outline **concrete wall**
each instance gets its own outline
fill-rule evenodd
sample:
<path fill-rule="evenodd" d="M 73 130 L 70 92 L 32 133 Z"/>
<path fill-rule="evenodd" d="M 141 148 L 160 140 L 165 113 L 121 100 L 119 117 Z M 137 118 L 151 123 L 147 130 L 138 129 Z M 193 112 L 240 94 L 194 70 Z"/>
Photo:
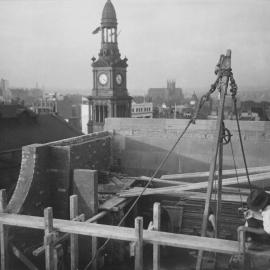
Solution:
<path fill-rule="evenodd" d="M 20 172 L 17 184 L 8 205 L 8 211 L 14 213 L 28 214 L 42 216 L 44 207 L 52 206 L 54 210 L 54 216 L 58 218 L 68 218 L 69 214 L 69 197 L 72 193 L 72 175 L 73 169 L 85 169 L 108 170 L 111 165 L 111 135 L 107 132 L 100 132 L 44 144 L 36 144 L 23 147 L 22 154 L 22 159 Z"/>
<path fill-rule="evenodd" d="M 166 154 L 171 148 L 187 124 L 189 120 L 175 119 L 140 119 L 108 118 L 105 123 L 105 130 L 114 132 L 113 141 L 113 145 L 114 161 L 120 162 L 123 172 L 135 175 L 150 175 L 157 167 Z M 188 172 L 205 171 L 209 170 L 209 166 L 212 152 L 214 134 L 216 127 L 216 120 L 198 120 L 195 125 L 191 125 L 181 141 L 177 146 L 161 171 L 159 175 L 166 173 L 168 174 Z M 270 164 L 270 122 L 254 121 L 241 121 L 240 123 L 244 145 L 248 166 L 262 166 Z M 237 130 L 237 126 L 235 121 L 225 121 L 225 126 L 232 132 L 232 143 L 238 167 L 243 167 L 243 162 Z M 224 145 L 224 168 L 233 168 L 233 162 L 230 144 Z"/>

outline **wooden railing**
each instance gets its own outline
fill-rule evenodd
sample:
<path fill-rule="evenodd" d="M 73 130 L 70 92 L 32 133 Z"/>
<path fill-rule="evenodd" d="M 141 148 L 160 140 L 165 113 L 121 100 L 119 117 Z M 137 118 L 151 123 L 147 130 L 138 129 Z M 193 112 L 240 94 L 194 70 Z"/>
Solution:
<path fill-rule="evenodd" d="M 1 269 L 4 270 L 8 269 L 8 254 L 7 250 L 8 242 L 8 235 L 7 226 L 13 226 L 44 230 L 44 244 L 45 254 L 45 258 L 46 270 L 57 270 L 57 253 L 59 249 L 59 239 L 55 236 L 60 232 L 70 234 L 71 258 L 71 270 L 78 270 L 78 235 L 83 235 L 95 237 L 108 238 L 114 240 L 119 240 L 131 242 L 135 242 L 135 270 L 143 270 L 143 243 L 150 243 L 154 245 L 153 254 L 153 266 L 154 270 L 159 270 L 160 264 L 160 254 L 159 249 L 160 245 L 166 246 L 199 250 L 205 250 L 219 253 L 232 254 L 238 254 L 243 252 L 242 243 L 234 241 L 196 236 L 163 232 L 158 231 L 160 228 L 160 204 L 155 202 L 154 206 L 153 221 L 154 226 L 153 230 L 143 230 L 143 218 L 138 216 L 135 220 L 135 224 L 134 228 L 121 227 L 87 222 L 83 222 L 83 216 L 78 214 L 78 204 L 76 195 L 71 196 L 70 201 L 70 216 L 71 220 L 53 219 L 53 210 L 50 206 L 44 210 L 44 217 L 31 216 L 5 213 L 6 201 L 5 190 L 0 190 L 0 231 L 1 253 Z M 92 257 L 97 252 L 92 248 Z"/>

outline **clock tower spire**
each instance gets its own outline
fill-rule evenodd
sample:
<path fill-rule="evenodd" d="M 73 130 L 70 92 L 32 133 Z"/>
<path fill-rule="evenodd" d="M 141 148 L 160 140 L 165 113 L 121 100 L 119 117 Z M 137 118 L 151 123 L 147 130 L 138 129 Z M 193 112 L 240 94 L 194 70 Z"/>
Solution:
<path fill-rule="evenodd" d="M 131 117 L 131 97 L 128 95 L 126 78 L 127 58 L 122 59 L 118 46 L 117 19 L 115 9 L 111 1 L 107 0 L 102 13 L 101 25 L 98 29 L 101 34 L 101 47 L 97 60 L 94 56 L 92 59 L 93 77 L 93 84 L 92 95 L 89 99 L 89 116 L 88 131 L 89 133 L 103 130 L 105 118 L 110 117 Z"/>

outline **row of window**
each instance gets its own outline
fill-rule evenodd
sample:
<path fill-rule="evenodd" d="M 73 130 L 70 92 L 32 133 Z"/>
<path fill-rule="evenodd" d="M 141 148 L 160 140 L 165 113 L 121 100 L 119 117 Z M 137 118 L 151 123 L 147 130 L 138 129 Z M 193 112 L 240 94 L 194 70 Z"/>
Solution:
<path fill-rule="evenodd" d="M 134 113 L 135 112 L 151 112 L 151 108 L 149 107 L 147 108 L 132 108 L 132 112 Z"/>

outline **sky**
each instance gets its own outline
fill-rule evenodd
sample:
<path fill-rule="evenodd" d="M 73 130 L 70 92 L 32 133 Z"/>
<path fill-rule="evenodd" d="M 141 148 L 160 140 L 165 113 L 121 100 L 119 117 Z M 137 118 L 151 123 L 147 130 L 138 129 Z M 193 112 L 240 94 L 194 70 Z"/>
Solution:
<path fill-rule="evenodd" d="M 235 78 L 240 88 L 251 87 L 259 87 L 270 88 L 270 0 L 112 0 L 117 13 L 119 37 L 118 42 L 121 55 L 128 58 L 128 69 L 127 78 L 129 94 L 133 95 L 146 93 L 149 87 L 165 87 L 167 79 L 174 79 L 178 87 L 192 91 L 198 89 L 208 89 L 215 78 L 214 69 L 220 55 L 226 53 L 227 48 L 232 50 L 232 67 Z M 92 75 L 91 60 L 93 56 L 97 57 L 100 47 L 100 34 L 93 35 L 92 31 L 100 24 L 102 11 L 106 0 L 0 0 L 0 78 L 8 79 L 12 87 L 35 87 L 36 83 L 48 90 L 78 89 L 91 93 L 92 85 Z"/>

